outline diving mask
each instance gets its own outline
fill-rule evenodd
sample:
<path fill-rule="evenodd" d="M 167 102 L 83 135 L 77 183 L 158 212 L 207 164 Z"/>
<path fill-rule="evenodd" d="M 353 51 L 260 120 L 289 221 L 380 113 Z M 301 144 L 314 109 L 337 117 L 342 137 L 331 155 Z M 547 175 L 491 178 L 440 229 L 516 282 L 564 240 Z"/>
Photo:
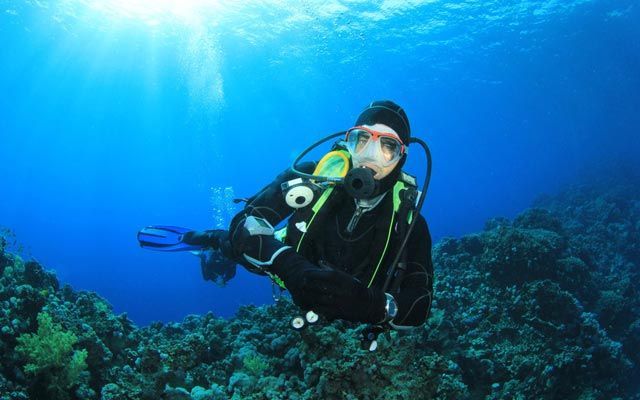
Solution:
<path fill-rule="evenodd" d="M 398 161 L 406 151 L 406 147 L 400 140 L 397 135 L 390 133 L 376 131 L 363 126 L 357 126 L 348 130 L 346 134 L 346 140 L 347 148 L 353 158 L 360 160 L 370 160 L 383 167 L 387 167 Z"/>

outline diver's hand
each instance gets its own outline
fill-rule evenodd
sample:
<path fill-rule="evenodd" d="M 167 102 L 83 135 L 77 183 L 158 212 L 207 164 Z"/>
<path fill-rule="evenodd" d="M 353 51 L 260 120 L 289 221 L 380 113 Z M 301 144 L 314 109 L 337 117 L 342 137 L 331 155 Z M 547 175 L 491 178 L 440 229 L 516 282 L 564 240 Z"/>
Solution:
<path fill-rule="evenodd" d="M 330 268 L 322 268 L 311 263 L 302 256 L 294 251 L 289 251 L 278 258 L 271 268 L 271 271 L 278 275 L 283 281 L 295 304 L 303 310 L 311 310 L 330 319 L 344 319 L 349 321 L 360 322 L 377 323 L 384 320 L 386 314 L 385 310 L 386 298 L 382 290 L 370 289 L 350 275 Z"/>
<path fill-rule="evenodd" d="M 303 296 L 300 304 L 330 319 L 342 319 L 354 322 L 377 323 L 385 319 L 385 294 L 380 290 L 368 288 L 357 279 L 341 271 L 323 269 L 305 270 L 303 284 L 295 289 L 298 293 L 291 293 L 295 303 L 297 297 Z"/>
<path fill-rule="evenodd" d="M 262 269 L 272 266 L 276 258 L 286 250 L 292 248 L 284 244 L 273 236 L 273 228 L 268 224 L 268 229 L 263 225 L 258 224 L 255 220 L 259 220 L 263 223 L 269 224 L 264 220 L 250 216 L 246 217 L 235 224 L 234 230 L 230 234 L 231 247 L 234 257 L 243 259 L 255 266 Z"/>

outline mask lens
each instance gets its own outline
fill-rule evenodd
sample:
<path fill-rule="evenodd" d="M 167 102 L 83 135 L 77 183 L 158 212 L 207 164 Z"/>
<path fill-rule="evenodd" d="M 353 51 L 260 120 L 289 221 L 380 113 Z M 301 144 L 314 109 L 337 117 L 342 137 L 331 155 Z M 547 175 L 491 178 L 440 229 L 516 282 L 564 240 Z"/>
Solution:
<path fill-rule="evenodd" d="M 347 140 L 349 146 L 352 151 L 356 154 L 362 152 L 367 145 L 371 139 L 371 134 L 363 130 L 358 129 L 354 129 L 349 132 Z"/>
<path fill-rule="evenodd" d="M 387 137 L 380 137 L 380 143 L 382 151 L 384 157 L 387 162 L 395 161 L 400 155 L 401 149 L 401 145 L 399 141 L 393 138 Z"/>

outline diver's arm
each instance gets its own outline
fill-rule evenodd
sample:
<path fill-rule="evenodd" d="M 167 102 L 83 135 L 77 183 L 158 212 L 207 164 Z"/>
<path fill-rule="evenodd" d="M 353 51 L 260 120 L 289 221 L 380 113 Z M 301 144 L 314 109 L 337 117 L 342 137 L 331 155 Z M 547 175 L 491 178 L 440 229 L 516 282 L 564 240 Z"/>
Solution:
<path fill-rule="evenodd" d="M 433 296 L 433 268 L 431 252 L 431 238 L 427 224 L 423 216 L 419 215 L 407 245 L 407 269 L 398 293 L 393 294 L 398 307 L 398 315 L 389 323 L 393 328 L 398 329 L 408 328 L 422 325 L 428 317 Z"/>
<path fill-rule="evenodd" d="M 244 209 L 233 217 L 229 230 L 230 231 L 216 230 L 192 231 L 185 233 L 181 239 L 184 243 L 217 249 L 221 248 L 226 256 L 232 258 L 233 256 L 225 243 L 233 234 L 236 230 L 240 222 L 245 220 L 247 216 L 254 216 L 267 219 L 272 226 L 276 226 L 291 214 L 292 210 L 285 202 L 281 190 L 281 184 L 290 180 L 295 179 L 296 175 L 289 169 L 276 176 L 276 179 L 252 197 L 248 199 Z M 317 163 L 311 162 L 306 162 L 297 167 L 301 172 L 308 173 L 312 173 Z"/>
<path fill-rule="evenodd" d="M 287 204 L 280 185 L 298 177 L 288 168 L 272 182 L 248 200 L 243 210 L 234 216 L 231 222 L 228 233 L 230 252 L 229 257 L 234 259 L 250 271 L 262 274 L 270 274 L 276 260 L 285 252 L 292 248 L 274 237 L 272 227 L 276 226 L 286 219 L 292 212 L 292 208 Z M 315 168 L 316 163 L 308 162 L 297 166 L 298 171 L 311 174 Z M 260 229 L 254 224 L 258 224 L 264 229 L 265 221 L 272 233 L 260 233 Z"/>

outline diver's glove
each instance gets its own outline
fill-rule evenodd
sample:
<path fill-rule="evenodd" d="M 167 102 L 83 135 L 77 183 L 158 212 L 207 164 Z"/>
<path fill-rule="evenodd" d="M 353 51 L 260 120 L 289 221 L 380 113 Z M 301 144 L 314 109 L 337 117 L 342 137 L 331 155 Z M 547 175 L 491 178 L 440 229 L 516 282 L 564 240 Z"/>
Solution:
<path fill-rule="evenodd" d="M 242 220 L 237 221 L 233 226 L 230 238 L 233 255 L 237 258 L 242 259 L 261 270 L 266 269 L 273 265 L 276 258 L 285 251 L 292 247 L 285 245 L 274 237 L 274 230 L 267 220 L 253 216 L 244 216 Z"/>
<path fill-rule="evenodd" d="M 353 322 L 372 323 L 380 323 L 386 319 L 385 307 L 386 299 L 384 292 L 378 289 L 368 288 L 357 279 L 350 275 L 337 270 L 316 270 L 305 273 L 305 296 L 312 298 L 311 310 L 330 319 L 342 319 Z"/>
<path fill-rule="evenodd" d="M 271 271 L 276 273 L 283 281 L 295 304 L 305 310 L 311 310 L 330 319 L 342 319 L 355 322 L 378 323 L 386 320 L 386 296 L 381 290 L 368 288 L 357 279 L 343 272 L 329 268 L 321 268 L 311 263 L 295 252 L 284 254 L 272 267 Z"/>

